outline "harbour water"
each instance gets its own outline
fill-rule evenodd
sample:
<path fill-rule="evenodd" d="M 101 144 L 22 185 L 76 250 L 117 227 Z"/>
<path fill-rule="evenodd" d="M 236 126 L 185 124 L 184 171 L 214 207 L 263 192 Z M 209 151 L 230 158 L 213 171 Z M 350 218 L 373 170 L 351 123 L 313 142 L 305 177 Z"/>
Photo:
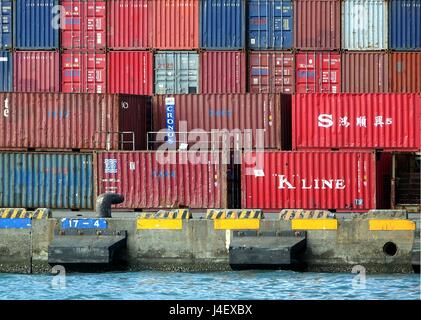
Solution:
<path fill-rule="evenodd" d="M 288 271 L 255 271 L 200 273 L 178 273 L 145 271 L 143 272 L 119 272 L 95 274 L 73 273 L 64 276 L 0 274 L 0 300 L 159 300 L 261 300 L 300 300 L 305 299 L 332 300 L 420 300 L 420 274 L 386 275 L 365 275 L 365 281 L 361 274 L 303 273 Z"/>

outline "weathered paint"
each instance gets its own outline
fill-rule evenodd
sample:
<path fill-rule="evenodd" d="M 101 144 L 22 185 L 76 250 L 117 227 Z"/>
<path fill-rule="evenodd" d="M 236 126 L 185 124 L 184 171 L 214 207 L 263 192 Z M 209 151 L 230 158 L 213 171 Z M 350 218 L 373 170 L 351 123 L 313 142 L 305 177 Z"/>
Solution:
<path fill-rule="evenodd" d="M 62 153 L 58 154 L 50 153 L 0 153 L 0 207 L 13 207 L 34 208 L 47 207 L 53 209 L 92 209 L 94 195 L 92 154 L 70 154 Z"/>
<path fill-rule="evenodd" d="M 215 219 L 214 222 L 214 229 L 217 230 L 259 230 L 260 226 L 260 220 L 258 219 Z"/>
<path fill-rule="evenodd" d="M 416 225 L 414 221 L 406 220 L 397 220 L 399 219 L 393 220 L 382 219 L 380 220 L 373 219 L 368 221 L 369 223 L 369 230 L 372 231 L 415 231 L 416 229 Z"/>
<path fill-rule="evenodd" d="M 345 148 L 364 149 L 384 149 L 396 151 L 412 151 L 421 150 L 421 95 L 417 94 L 296 94 L 293 98 L 293 149 Z"/>
<path fill-rule="evenodd" d="M 2 1 L 4 0 L 0 1 L 0 49 L 8 49 L 12 48 L 12 41 L 13 37 L 12 28 L 12 1 Z"/>
<path fill-rule="evenodd" d="M 338 220 L 334 219 L 295 219 L 291 220 L 291 229 L 294 230 L 337 230 L 338 228 Z"/>
<path fill-rule="evenodd" d="M 138 219 L 137 222 L 137 230 L 182 230 L 183 228 L 183 221 L 180 219 L 176 219 L 172 220 L 168 219 Z"/>
<path fill-rule="evenodd" d="M 12 56 L 11 52 L 7 51 L 0 51 L 0 91 L 3 92 L 8 92 L 12 91 L 13 81 L 13 69 Z"/>
<path fill-rule="evenodd" d="M 287 208 L 318 209 L 345 211 L 361 211 L 376 208 L 376 185 L 375 154 L 371 152 L 332 152 L 326 151 L 304 152 L 285 152 L 266 151 L 262 152 L 245 153 L 243 157 L 241 181 L 242 199 L 242 208 L 257 208 L 270 211 Z"/>
<path fill-rule="evenodd" d="M 388 9 L 387 0 L 342 0 L 342 48 L 349 50 L 384 50 L 388 48 Z"/>
<path fill-rule="evenodd" d="M 421 50 L 421 2 L 418 0 L 389 0 L 389 46 L 391 49 L 402 50 Z"/>
<path fill-rule="evenodd" d="M 203 152 L 172 152 L 168 153 L 160 152 L 101 152 L 97 154 L 96 169 L 98 193 L 110 192 L 122 194 L 125 198 L 124 202 L 115 208 L 133 209 L 178 208 L 182 207 L 203 209 L 212 208 L 225 208 L 227 204 L 226 187 L 227 189 L 226 165 L 222 164 L 220 154 Z"/>
<path fill-rule="evenodd" d="M 421 93 L 421 52 L 395 52 L 388 55 L 389 61 L 389 92 L 417 92 Z"/>

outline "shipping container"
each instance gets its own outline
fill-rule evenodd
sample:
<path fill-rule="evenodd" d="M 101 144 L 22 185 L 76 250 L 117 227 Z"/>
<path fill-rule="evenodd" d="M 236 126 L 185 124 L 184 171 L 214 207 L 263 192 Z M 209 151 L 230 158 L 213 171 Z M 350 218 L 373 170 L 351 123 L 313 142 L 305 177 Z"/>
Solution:
<path fill-rule="evenodd" d="M 296 94 L 293 98 L 293 128 L 292 139 L 294 149 L 310 149 L 333 148 L 346 149 L 350 148 L 361 149 L 382 149 L 392 151 L 412 151 L 421 150 L 421 95 L 417 94 Z"/>
<path fill-rule="evenodd" d="M 30 208 L 33 209 L 40 208 L 63 209 L 93 209 L 94 188 L 93 177 L 93 154 L 51 153 L 0 153 L 0 207 Z"/>
<path fill-rule="evenodd" d="M 62 92 L 74 93 L 105 93 L 106 91 L 107 63 L 106 54 L 100 53 L 91 53 L 69 52 L 61 54 L 61 84 Z"/>
<path fill-rule="evenodd" d="M 206 49 L 228 50 L 241 49 L 245 48 L 245 10 L 246 2 L 243 0 L 201 0 L 200 5 L 200 47 Z"/>
<path fill-rule="evenodd" d="M 384 52 L 346 52 L 341 55 L 342 63 L 342 92 L 353 93 L 387 93 L 389 90 L 389 55 Z"/>
<path fill-rule="evenodd" d="M 198 93 L 199 91 L 199 54 L 192 51 L 162 51 L 155 54 L 154 71 L 155 76 L 154 80 L 155 84 L 155 94 Z"/>
<path fill-rule="evenodd" d="M 402 52 L 398 53 L 396 52 L 388 55 L 389 59 L 389 68 L 390 66 L 389 75 L 389 92 L 417 92 L 421 93 L 421 52 Z"/>
<path fill-rule="evenodd" d="M 223 165 L 218 153 L 196 152 L 172 152 L 168 153 L 160 152 L 101 152 L 97 154 L 96 169 L 98 194 L 106 193 L 115 193 L 122 194 L 126 200 L 115 208 L 127 209 L 189 208 L 194 209 L 227 208 L 227 173 L 226 164 Z"/>
<path fill-rule="evenodd" d="M 256 51 L 249 54 L 249 91 L 252 93 L 293 93 L 295 84 L 295 61 L 294 54 L 289 52 L 271 51 Z"/>
<path fill-rule="evenodd" d="M 150 19 L 152 25 L 150 34 L 152 38 L 151 42 L 153 47 L 157 49 L 180 50 L 190 50 L 199 48 L 199 1 L 195 0 L 154 0 L 149 2 L 150 10 Z"/>
<path fill-rule="evenodd" d="M 13 81 L 13 72 L 12 53 L 8 51 L 0 51 L 0 92 L 8 92 L 12 91 Z"/>
<path fill-rule="evenodd" d="M 153 95 L 153 54 L 148 51 L 130 51 L 120 52 L 114 51 L 108 53 L 108 93 L 119 93 L 143 95 Z"/>
<path fill-rule="evenodd" d="M 146 117 L 148 98 L 144 96 L 116 95 L 105 94 L 73 93 L 0 93 L 0 100 L 4 116 L 0 118 L 0 150 L 24 150 L 28 149 L 39 150 L 116 150 L 120 149 L 129 150 L 143 150 L 146 146 Z M 129 132 L 123 136 L 122 132 Z M 123 145 L 123 140 L 128 142 Z"/>
<path fill-rule="evenodd" d="M 201 93 L 245 93 L 246 91 L 247 70 L 246 65 L 246 53 L 241 51 L 208 51 L 200 53 L 200 89 Z"/>
<path fill-rule="evenodd" d="M 108 40 L 107 38 L 108 47 L 112 49 L 128 50 L 145 49 L 152 47 L 149 41 L 150 33 L 150 13 L 149 9 L 151 5 L 150 0 L 116 0 L 107 2 L 107 24 Z"/>
<path fill-rule="evenodd" d="M 329 50 L 340 49 L 341 45 L 341 4 L 340 0 L 294 0 L 294 32 L 295 46 L 297 49 L 310 50 Z"/>
<path fill-rule="evenodd" d="M 63 0 L 60 5 L 64 8 L 64 22 L 61 31 L 61 47 L 65 49 L 88 50 L 104 50 L 106 46 L 106 2 L 98 0 Z"/>
<path fill-rule="evenodd" d="M 290 49 L 293 47 L 293 4 L 291 0 L 248 0 L 248 22 L 249 26 L 248 37 L 248 42 L 249 48 L 253 50 Z"/>
<path fill-rule="evenodd" d="M 59 33 L 61 16 L 59 4 L 59 0 L 18 0 L 14 2 L 14 48 L 28 50 L 42 49 L 59 49 Z"/>
<path fill-rule="evenodd" d="M 390 0 L 389 5 L 389 48 L 397 50 L 421 50 L 421 1 L 417 0 Z"/>
<path fill-rule="evenodd" d="M 320 52 L 304 52 L 296 54 L 295 60 L 296 64 L 295 92 L 300 93 L 312 93 L 316 92 L 325 93 L 337 93 L 341 92 L 341 56 L 339 53 L 325 52 L 318 51 Z"/>
<path fill-rule="evenodd" d="M 388 11 L 387 0 L 342 0 L 342 48 L 349 50 L 384 50 L 388 48 Z"/>
<path fill-rule="evenodd" d="M 15 51 L 13 54 L 13 75 L 14 73 L 13 81 L 14 85 L 13 86 L 14 91 L 21 92 L 60 92 L 60 56 L 58 52 L 42 51 Z"/>
<path fill-rule="evenodd" d="M 365 152 L 330 152 L 326 151 L 304 152 L 284 152 L 266 151 L 262 152 L 245 153 L 243 157 L 241 181 L 242 203 L 242 208 L 257 208 L 268 211 L 278 211 L 282 209 L 319 209 L 341 211 L 365 211 L 376 208 L 376 162 L 375 153 Z"/>
<path fill-rule="evenodd" d="M 13 38 L 12 27 L 12 1 L 6 0 L 8 1 L 0 0 L 0 22 L 1 26 L 0 31 L 0 49 L 8 49 L 12 48 L 13 43 L 12 42 Z"/>
<path fill-rule="evenodd" d="M 204 146 L 213 149 L 223 148 L 221 133 L 225 130 L 229 132 L 229 148 L 240 149 L 244 147 L 282 149 L 290 149 L 290 126 L 291 96 L 276 94 L 211 94 L 195 95 L 189 94 L 185 95 L 154 96 L 152 104 L 154 126 L 154 132 L 167 129 L 175 132 L 178 139 L 179 144 L 184 143 L 177 136 L 177 132 L 188 132 L 190 136 L 185 136 L 188 145 L 194 145 L 198 132 L 206 133 L 206 137 L 199 139 Z M 163 143 L 156 140 L 155 147 Z M 257 146 L 260 137 L 264 140 Z M 169 118 L 175 121 L 168 123 Z M 258 133 L 257 129 L 264 130 Z M 169 105 L 172 106 L 169 112 Z"/>

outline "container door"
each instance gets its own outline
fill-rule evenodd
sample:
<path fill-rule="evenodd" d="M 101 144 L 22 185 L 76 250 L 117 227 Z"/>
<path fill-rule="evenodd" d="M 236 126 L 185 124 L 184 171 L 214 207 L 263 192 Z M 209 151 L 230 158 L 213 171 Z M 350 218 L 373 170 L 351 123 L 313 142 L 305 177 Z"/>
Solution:
<path fill-rule="evenodd" d="M 0 48 L 3 49 L 8 49 L 12 47 L 12 29 L 11 31 L 12 23 L 12 1 L 1 1 L 0 4 L 1 19 L 0 40 Z"/>

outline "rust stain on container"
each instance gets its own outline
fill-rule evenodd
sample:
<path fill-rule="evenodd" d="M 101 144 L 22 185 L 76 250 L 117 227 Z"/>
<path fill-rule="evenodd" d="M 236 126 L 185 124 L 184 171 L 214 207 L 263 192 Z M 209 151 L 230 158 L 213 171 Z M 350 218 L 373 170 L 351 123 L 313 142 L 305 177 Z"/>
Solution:
<path fill-rule="evenodd" d="M 395 52 L 389 54 L 389 65 L 390 69 L 389 73 L 390 77 L 390 82 L 389 86 L 390 92 L 417 92 L 421 93 L 421 52 L 411 52 L 401 53 Z"/>

